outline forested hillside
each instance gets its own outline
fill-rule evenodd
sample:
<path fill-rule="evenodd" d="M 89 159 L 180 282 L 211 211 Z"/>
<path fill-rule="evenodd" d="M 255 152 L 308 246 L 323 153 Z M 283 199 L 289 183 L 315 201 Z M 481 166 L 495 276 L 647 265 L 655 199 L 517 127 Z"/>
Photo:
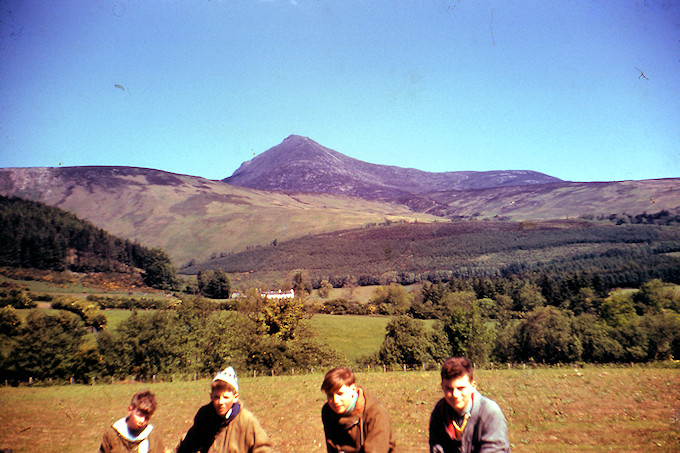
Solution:
<path fill-rule="evenodd" d="M 58 270 L 69 270 L 79 272 L 133 272 L 145 269 L 148 283 L 154 286 L 174 286 L 165 279 L 173 280 L 174 274 L 169 257 L 161 250 L 156 249 L 150 250 L 134 242 L 116 237 L 66 211 L 39 203 L 18 198 L 9 198 L 0 196 L 0 266 Z"/>
<path fill-rule="evenodd" d="M 248 280 L 260 276 L 261 280 L 281 278 L 294 272 L 305 272 L 313 286 L 318 287 L 324 279 L 336 288 L 351 284 L 362 285 L 410 284 L 425 281 L 446 281 L 457 278 L 524 277 L 541 274 L 556 278 L 566 274 L 581 273 L 598 276 L 605 287 L 637 286 L 653 278 L 676 283 L 680 278 L 680 259 L 673 253 L 680 251 L 680 227 L 677 217 L 664 212 L 655 215 L 613 216 L 600 222 L 569 220 L 542 222 L 479 222 L 465 221 L 450 223 L 385 225 L 308 237 L 296 240 L 275 243 L 236 254 L 229 254 L 181 271 L 189 273 L 201 268 L 219 268 Z"/>

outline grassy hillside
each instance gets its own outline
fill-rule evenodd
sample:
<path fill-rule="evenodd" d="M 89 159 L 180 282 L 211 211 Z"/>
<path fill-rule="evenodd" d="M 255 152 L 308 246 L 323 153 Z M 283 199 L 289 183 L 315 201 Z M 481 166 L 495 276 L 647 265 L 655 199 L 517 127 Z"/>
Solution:
<path fill-rule="evenodd" d="M 340 229 L 359 227 L 369 223 L 380 223 L 386 220 L 431 221 L 438 218 L 427 214 L 417 214 L 403 205 L 331 195 L 293 194 L 260 191 L 234 186 L 218 181 L 145 169 L 121 167 L 83 167 L 57 169 L 41 168 L 19 169 L 0 169 L 0 195 L 12 195 L 42 202 L 65 209 L 113 234 L 139 242 L 143 245 L 164 248 L 180 266 L 191 259 L 206 260 L 212 255 L 244 250 L 248 247 Z"/>
<path fill-rule="evenodd" d="M 445 208 L 437 207 L 438 214 L 453 218 L 502 218 L 510 220 L 538 220 L 605 215 L 616 213 L 636 214 L 646 212 L 657 212 L 664 209 L 673 211 L 680 207 L 680 179 L 676 178 L 639 181 L 561 183 L 467 191 L 445 191 L 428 194 L 429 198 Z"/>
<path fill-rule="evenodd" d="M 673 211 L 679 207 L 680 179 L 594 183 L 565 183 L 464 191 L 446 191 L 419 195 L 413 199 L 408 197 L 390 202 L 371 201 L 335 195 L 269 192 L 248 189 L 202 178 L 132 167 L 67 167 L 63 168 L 18 168 L 0 169 L 0 194 L 38 201 L 65 209 L 111 233 L 137 242 L 148 247 L 160 247 L 169 252 L 179 267 L 191 260 L 202 261 L 208 258 L 309 235 L 360 227 L 389 220 L 419 222 L 445 221 L 449 218 L 533 220 L 574 218 L 582 215 L 595 216 L 602 214 L 656 212 L 664 209 Z M 430 208 L 435 215 L 425 214 Z"/>
<path fill-rule="evenodd" d="M 508 419 L 510 441 L 515 452 L 620 451 L 644 451 L 667 452 L 680 451 L 680 379 L 678 368 L 619 367 L 595 367 L 577 368 L 565 366 L 560 368 L 542 368 L 478 370 L 475 375 L 482 393 L 497 401 Z M 198 407 L 208 402 L 209 380 L 195 382 L 143 383 L 86 386 L 82 385 L 45 387 L 0 387 L 0 424 L 0 449 L 59 452 L 94 451 L 98 448 L 103 430 L 114 421 L 125 415 L 130 396 L 136 391 L 149 388 L 158 395 L 159 408 L 152 421 L 160 432 L 167 447 L 173 447 L 189 427 Z M 325 452 L 320 413 L 325 398 L 319 389 L 323 377 L 322 373 L 293 376 L 240 376 L 241 400 L 259 419 L 273 441 L 276 451 L 290 453 Z M 403 453 L 427 453 L 427 424 L 431 408 L 441 396 L 438 372 L 369 372 L 358 372 L 358 382 L 375 393 L 390 412 L 398 444 Z"/>

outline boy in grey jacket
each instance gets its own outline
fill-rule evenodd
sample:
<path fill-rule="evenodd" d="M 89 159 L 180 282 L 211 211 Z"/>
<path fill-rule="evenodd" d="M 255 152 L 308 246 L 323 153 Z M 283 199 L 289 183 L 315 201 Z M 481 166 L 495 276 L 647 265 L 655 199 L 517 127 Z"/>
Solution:
<path fill-rule="evenodd" d="M 431 453 L 510 452 L 510 445 L 507 434 L 507 421 L 498 404 L 480 394 L 476 389 L 476 383 L 473 378 L 473 367 L 468 359 L 461 357 L 455 357 L 445 360 L 441 370 L 441 385 L 444 396 L 436 405 L 431 415 L 429 427 L 429 444 Z"/>

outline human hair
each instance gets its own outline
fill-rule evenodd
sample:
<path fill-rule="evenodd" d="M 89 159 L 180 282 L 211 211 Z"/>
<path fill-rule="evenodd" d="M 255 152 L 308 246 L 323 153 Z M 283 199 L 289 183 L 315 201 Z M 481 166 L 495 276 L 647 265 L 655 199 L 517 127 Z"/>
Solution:
<path fill-rule="evenodd" d="M 327 372 L 320 389 L 328 395 L 332 395 L 344 385 L 346 386 L 350 386 L 356 382 L 356 378 L 353 372 L 349 368 L 343 367 L 337 367 Z"/>
<path fill-rule="evenodd" d="M 444 380 L 456 379 L 466 375 L 471 383 L 473 380 L 473 365 L 466 357 L 451 357 L 444 362 L 441 369 L 441 379 Z"/>
<path fill-rule="evenodd" d="M 235 394 L 238 393 L 238 392 L 234 386 L 229 383 L 225 381 L 221 380 L 217 379 L 219 380 L 214 380 L 211 384 L 211 393 L 216 391 L 219 392 L 223 392 L 228 391 Z"/>
<path fill-rule="evenodd" d="M 155 411 L 157 406 L 157 402 L 154 394 L 148 390 L 144 390 L 146 391 L 141 391 L 134 394 L 129 405 L 133 408 L 145 412 L 149 416 L 153 415 Z"/>

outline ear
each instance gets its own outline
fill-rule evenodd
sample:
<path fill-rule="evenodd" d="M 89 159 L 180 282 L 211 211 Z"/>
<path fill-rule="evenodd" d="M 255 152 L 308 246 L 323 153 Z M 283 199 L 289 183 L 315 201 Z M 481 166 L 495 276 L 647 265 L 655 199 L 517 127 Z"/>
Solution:
<path fill-rule="evenodd" d="M 474 379 L 471 383 L 471 386 L 476 389 L 477 388 L 477 384 L 475 380 Z"/>

